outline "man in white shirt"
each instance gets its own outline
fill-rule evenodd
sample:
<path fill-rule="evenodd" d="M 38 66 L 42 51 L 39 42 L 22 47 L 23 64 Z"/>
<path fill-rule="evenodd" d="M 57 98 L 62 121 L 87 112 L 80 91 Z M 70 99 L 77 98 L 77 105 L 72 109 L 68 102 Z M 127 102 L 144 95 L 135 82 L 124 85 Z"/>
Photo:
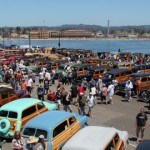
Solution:
<path fill-rule="evenodd" d="M 107 90 L 109 98 L 111 104 L 113 104 L 112 96 L 114 95 L 114 86 L 111 82 L 110 85 L 109 85 Z"/>
<path fill-rule="evenodd" d="M 43 83 L 44 78 L 44 74 L 42 70 L 39 74 L 39 84 Z"/>
<path fill-rule="evenodd" d="M 129 103 L 131 99 L 131 91 L 133 87 L 133 85 L 131 81 L 129 80 L 128 80 L 125 86 L 125 98 Z"/>
<path fill-rule="evenodd" d="M 89 111 L 88 109 L 88 113 L 89 117 L 93 117 L 92 114 L 92 110 L 94 106 L 96 103 L 94 98 L 92 94 L 92 92 L 90 92 L 89 97 L 88 95 L 86 100 L 88 105 Z"/>
<path fill-rule="evenodd" d="M 33 81 L 31 76 L 29 76 L 29 78 L 27 82 L 27 90 L 30 95 L 32 90 L 33 85 Z"/>

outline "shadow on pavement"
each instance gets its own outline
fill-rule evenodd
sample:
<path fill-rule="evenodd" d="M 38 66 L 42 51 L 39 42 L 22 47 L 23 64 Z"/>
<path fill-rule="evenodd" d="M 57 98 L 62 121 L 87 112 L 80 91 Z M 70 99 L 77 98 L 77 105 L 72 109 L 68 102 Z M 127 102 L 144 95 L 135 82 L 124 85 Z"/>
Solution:
<path fill-rule="evenodd" d="M 132 137 L 128 139 L 131 141 L 135 141 L 134 142 L 138 139 L 136 137 Z"/>

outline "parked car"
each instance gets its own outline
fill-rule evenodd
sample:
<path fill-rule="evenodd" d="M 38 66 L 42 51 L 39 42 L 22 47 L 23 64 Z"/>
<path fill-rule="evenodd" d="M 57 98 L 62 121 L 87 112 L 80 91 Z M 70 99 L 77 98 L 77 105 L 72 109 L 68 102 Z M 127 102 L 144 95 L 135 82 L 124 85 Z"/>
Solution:
<path fill-rule="evenodd" d="M 20 135 L 26 139 L 27 139 L 31 136 L 35 136 L 37 139 L 41 134 L 44 135 L 46 143 L 46 150 L 56 150 L 61 149 L 61 148 L 67 140 L 71 137 L 79 130 L 87 125 L 88 120 L 86 116 L 81 116 L 76 113 L 71 113 L 63 111 L 50 111 L 43 113 L 34 118 L 27 122 L 23 129 Z M 28 148 L 28 145 L 26 145 L 26 148 Z"/>
<path fill-rule="evenodd" d="M 83 75 L 85 75 L 89 69 L 90 70 L 93 66 L 93 65 L 89 63 L 90 64 L 77 64 L 73 66 L 72 67 L 72 77 L 76 79 L 80 76 Z"/>
<path fill-rule="evenodd" d="M 133 89 L 131 90 L 132 94 L 132 95 L 136 95 L 136 84 L 135 86 L 136 80 L 140 78 L 141 79 L 140 90 L 141 91 L 145 91 L 149 89 L 150 85 L 150 73 L 146 72 L 145 73 L 141 72 L 137 73 L 133 73 L 130 77 L 130 79 L 133 85 Z M 125 86 L 128 79 L 124 80 L 123 82 L 119 83 L 118 84 L 116 89 L 116 93 L 123 93 L 124 96 L 125 92 Z"/>
<path fill-rule="evenodd" d="M 88 72 L 87 70 L 87 74 L 79 76 L 78 79 L 78 80 L 82 80 L 84 78 L 88 79 L 86 80 L 89 81 L 93 78 L 94 80 L 98 80 L 99 78 L 99 76 L 103 76 L 106 72 L 111 70 L 114 69 L 108 66 L 94 66 L 96 67 L 92 67 Z"/>
<path fill-rule="evenodd" d="M 14 136 L 14 132 L 17 131 L 21 131 L 24 126 L 29 120 L 38 115 L 49 110 L 56 110 L 56 104 L 49 103 L 47 102 L 43 102 L 39 100 L 32 98 L 22 98 L 8 103 L 4 105 L 0 108 L 0 137 L 12 138 Z"/>
<path fill-rule="evenodd" d="M 104 84 L 108 85 L 110 81 L 111 82 L 113 81 L 111 80 L 116 80 L 118 83 L 124 81 L 124 80 L 129 78 L 132 74 L 133 73 L 131 69 L 125 68 L 121 68 L 119 69 L 114 69 L 110 71 L 108 71 L 105 75 L 102 80 Z"/>
<path fill-rule="evenodd" d="M 135 64 L 134 66 L 134 63 L 130 62 L 118 62 L 117 64 L 117 68 L 134 68 Z"/>
<path fill-rule="evenodd" d="M 84 128 L 79 131 L 66 142 L 62 149 L 63 150 L 124 150 L 127 148 L 128 138 L 128 132 L 126 131 L 121 131 L 115 128 L 109 127 L 91 126 L 89 126 Z"/>
<path fill-rule="evenodd" d="M 46 69 L 49 71 L 55 69 L 56 69 L 60 66 L 59 65 L 63 64 L 67 62 L 67 60 L 60 59 L 58 60 L 53 60 L 49 61 L 46 65 Z"/>
<path fill-rule="evenodd" d="M 38 66 L 34 65 L 29 65 L 31 66 L 26 66 L 26 71 L 29 75 L 33 72 L 35 72 L 37 76 L 39 72 Z"/>
<path fill-rule="evenodd" d="M 32 97 L 28 94 L 23 94 L 25 93 L 21 90 L 18 90 L 14 91 L 12 87 L 7 85 L 0 85 L 0 106 L 1 106 L 7 103 L 17 99 L 19 98 L 26 97 Z"/>
<path fill-rule="evenodd" d="M 150 140 L 142 140 L 138 145 L 135 150 L 149 150 L 150 148 Z"/>
<path fill-rule="evenodd" d="M 148 64 L 141 64 L 139 65 L 135 65 L 133 69 L 135 73 L 136 72 L 150 72 L 150 65 Z"/>
<path fill-rule="evenodd" d="M 63 71 L 67 69 L 67 65 L 68 66 L 72 69 L 73 66 L 77 64 L 78 63 L 63 63 L 65 64 L 60 64 L 59 66 L 55 71 L 56 73 L 54 78 L 57 79 L 59 78 Z"/>

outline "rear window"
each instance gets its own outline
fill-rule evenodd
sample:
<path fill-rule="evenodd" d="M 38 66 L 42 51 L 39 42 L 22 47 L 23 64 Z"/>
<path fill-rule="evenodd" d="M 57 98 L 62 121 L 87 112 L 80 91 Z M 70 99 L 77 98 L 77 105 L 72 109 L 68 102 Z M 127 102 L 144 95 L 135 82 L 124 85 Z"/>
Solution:
<path fill-rule="evenodd" d="M 29 128 L 25 128 L 24 132 L 23 130 L 23 135 L 28 136 L 32 136 L 39 137 L 40 135 L 44 135 L 44 136 L 47 140 L 47 131 L 41 129 Z"/>
<path fill-rule="evenodd" d="M 6 117 L 10 118 L 17 119 L 18 115 L 17 112 L 9 111 L 2 110 L 1 112 L 0 110 L 0 117 Z"/>

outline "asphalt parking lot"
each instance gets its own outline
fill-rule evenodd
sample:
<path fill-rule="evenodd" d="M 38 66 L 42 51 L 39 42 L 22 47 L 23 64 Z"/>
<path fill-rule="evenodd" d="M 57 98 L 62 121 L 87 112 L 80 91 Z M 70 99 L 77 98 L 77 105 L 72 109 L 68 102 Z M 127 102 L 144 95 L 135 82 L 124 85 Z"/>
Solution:
<path fill-rule="evenodd" d="M 135 149 L 137 145 L 135 137 L 135 120 L 137 113 L 139 113 L 141 107 L 144 107 L 146 112 L 148 116 L 148 120 L 146 129 L 144 139 L 150 139 L 150 111 L 147 106 L 149 105 L 146 103 L 137 101 L 136 98 L 131 98 L 133 99 L 129 102 L 125 102 L 123 97 L 116 95 L 114 95 L 113 98 L 114 102 L 112 106 L 112 104 L 99 104 L 99 102 L 101 101 L 97 100 L 98 104 L 94 107 L 93 112 L 93 118 L 89 118 L 89 125 L 98 126 L 105 126 L 114 127 L 120 130 L 124 130 L 128 131 L 129 135 L 129 143 L 128 150 L 135 150 Z M 11 141 L 7 141 L 3 146 L 3 150 L 7 150 L 11 149 Z M 36 85 L 31 96 L 37 98 L 36 91 L 36 87 L 37 87 Z M 53 91 L 56 91 L 56 85 L 54 85 L 49 88 Z M 74 112 L 78 112 L 76 106 L 72 106 Z M 68 92 L 70 88 L 70 85 L 68 85 L 66 86 L 65 87 Z M 46 101 L 46 97 L 45 95 L 45 99 Z"/>

